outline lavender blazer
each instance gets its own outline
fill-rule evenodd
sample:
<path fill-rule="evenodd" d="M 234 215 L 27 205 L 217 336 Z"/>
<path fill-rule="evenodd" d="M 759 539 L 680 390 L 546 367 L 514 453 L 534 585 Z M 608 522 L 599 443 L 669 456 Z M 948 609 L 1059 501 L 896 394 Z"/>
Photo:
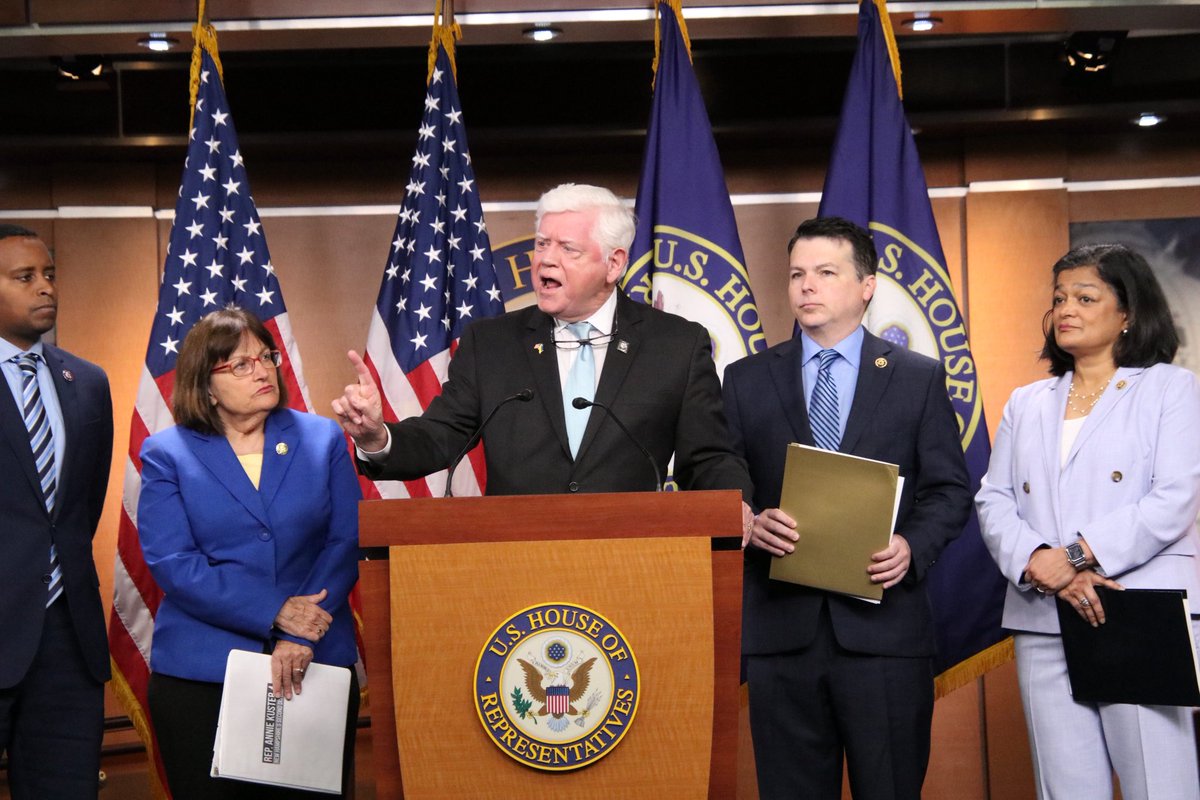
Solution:
<path fill-rule="evenodd" d="M 1195 524 L 1200 505 L 1200 383 L 1190 371 L 1161 363 L 1148 368 L 1119 368 L 1111 385 L 1088 416 L 1062 468 L 1060 454 L 1062 426 L 1072 373 L 1017 388 L 1006 406 L 996 438 L 988 470 L 976 499 L 984 541 L 1009 583 L 1002 624 L 1013 631 L 1059 633 L 1053 594 L 1040 594 L 1021 579 L 1031 553 L 1040 545 L 1063 546 L 1083 535 L 1105 574 L 1128 588 L 1186 588 L 1194 611 L 1200 611 L 1200 535 Z"/>

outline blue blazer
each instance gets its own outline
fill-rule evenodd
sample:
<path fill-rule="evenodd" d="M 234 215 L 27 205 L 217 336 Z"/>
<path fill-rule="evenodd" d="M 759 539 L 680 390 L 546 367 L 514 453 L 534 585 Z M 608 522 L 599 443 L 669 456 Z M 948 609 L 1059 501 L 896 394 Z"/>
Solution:
<path fill-rule="evenodd" d="M 354 624 L 347 598 L 358 577 L 358 504 L 361 494 L 342 432 L 333 420 L 285 409 L 273 412 L 266 420 L 263 464 L 258 491 L 254 488 L 225 438 L 175 426 L 148 438 L 141 449 L 142 483 L 138 506 L 138 528 L 146 563 L 165 595 L 156 614 L 151 659 L 151 671 L 187 679 L 222 682 L 228 653 L 232 648 L 268 653 L 274 639 L 283 638 L 313 646 L 316 662 L 345 666 L 356 662 Z M 273 619 L 289 596 L 315 594 L 325 588 L 329 594 L 321 605 L 334 619 L 325 637 L 317 645 L 273 630 Z"/>
<path fill-rule="evenodd" d="M 99 367 L 52 346 L 44 344 L 44 354 L 52 375 L 63 416 L 66 449 L 63 464 L 59 465 L 56 506 L 53 516 L 47 513 L 23 417 L 8 387 L 0 377 L 0 508 L 4 518 L 0 530 L 0 689 L 10 688 L 22 680 L 34 659 L 42 636 L 51 540 L 55 543 L 63 573 L 65 598 L 87 669 L 98 682 L 110 677 L 104 618 L 91 546 L 103 507 L 112 457 L 113 423 L 108 380 Z"/>
<path fill-rule="evenodd" d="M 1072 373 L 1017 388 L 1009 399 L 993 447 L 989 468 L 976 499 L 984 541 L 1009 583 L 1002 625 L 1013 630 L 1058 634 L 1059 630 L 1053 594 L 1040 594 L 1021 580 L 1030 555 L 1039 545 L 1065 546 L 1082 534 L 1106 575 L 1129 588 L 1187 588 L 1194 612 L 1200 608 L 1200 576 L 1196 556 L 1200 541 L 1195 524 L 1200 505 L 1200 383 L 1189 370 L 1163 363 L 1147 368 L 1119 368 L 1110 386 L 1088 416 L 1062 467 L 1059 446 Z"/>
<path fill-rule="evenodd" d="M 913 657 L 931 656 L 935 649 L 931 614 L 923 579 L 948 543 L 960 534 L 970 511 L 971 491 L 955 417 L 945 386 L 946 375 L 941 363 L 892 345 L 866 331 L 856 389 L 840 447 L 841 452 L 897 464 L 905 480 L 896 525 L 911 547 L 912 562 L 904 580 L 886 591 L 878 605 L 768 578 L 771 555 L 754 547 L 746 548 L 744 561 L 743 652 L 747 654 L 785 653 L 807 647 L 816 633 L 820 608 L 827 602 L 835 636 L 843 647 L 862 654 Z M 788 443 L 814 444 L 804 403 L 800 341 L 793 339 L 730 365 L 725 373 L 724 400 L 735 450 L 749 462 L 756 510 L 778 506 Z M 854 503 L 854 487 L 847 485 L 841 501 Z"/>

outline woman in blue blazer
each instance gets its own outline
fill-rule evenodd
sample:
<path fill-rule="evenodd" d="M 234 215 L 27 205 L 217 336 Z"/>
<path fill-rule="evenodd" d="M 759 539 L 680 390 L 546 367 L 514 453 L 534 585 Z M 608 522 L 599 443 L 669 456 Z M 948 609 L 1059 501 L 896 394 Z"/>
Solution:
<path fill-rule="evenodd" d="M 148 438 L 141 449 L 142 483 L 138 507 L 138 526 L 146 563 L 164 595 L 156 615 L 149 688 L 150 712 L 174 800 L 265 795 L 266 787 L 208 778 L 227 655 L 235 649 L 272 654 L 274 690 L 289 699 L 300 692 L 309 662 L 352 667 L 356 661 L 355 631 L 348 596 L 358 577 L 357 503 L 361 495 L 344 439 L 336 422 L 286 408 L 286 389 L 277 373 L 281 358 L 272 335 L 254 315 L 240 308 L 218 310 L 199 321 L 186 337 L 177 360 L 173 412 L 177 425 Z M 346 725 L 343 785 L 353 778 L 353 746 L 358 704 L 357 682 L 352 680 L 349 712 Z"/>
<path fill-rule="evenodd" d="M 1200 798 L 1195 742 L 1190 708 L 1077 702 L 1071 697 L 1055 604 L 1056 594 L 1092 625 L 1104 624 L 1104 610 L 1095 586 L 1186 589 L 1193 600 L 1200 597 L 1196 519 L 1200 504 L 1200 388 L 1193 373 L 1170 364 L 1179 345 L 1167 302 L 1146 260 L 1122 245 L 1095 245 L 1073 249 L 1054 266 L 1053 304 L 1044 321 L 1046 336 L 1043 354 L 1054 377 L 1015 390 L 1005 409 L 986 476 L 976 499 L 985 543 L 1009 582 L 1002 624 L 1015 631 L 1018 677 L 1033 757 L 1039 798 L 1112 798 L 1112 771 L 1117 771 L 1124 799 Z"/>

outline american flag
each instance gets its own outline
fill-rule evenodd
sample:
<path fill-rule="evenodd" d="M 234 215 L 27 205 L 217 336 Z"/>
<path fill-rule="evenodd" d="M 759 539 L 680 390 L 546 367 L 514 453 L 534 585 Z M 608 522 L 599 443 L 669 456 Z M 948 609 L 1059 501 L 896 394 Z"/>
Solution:
<path fill-rule="evenodd" d="M 416 151 L 368 334 L 365 360 L 381 391 L 385 420 L 394 421 L 420 414 L 441 391 L 451 356 L 465 326 L 477 319 L 500 314 L 504 309 L 471 162 L 451 61 L 443 44 L 437 44 L 437 57 L 429 77 Z M 386 498 L 442 496 L 446 484 L 444 471 L 413 482 L 380 481 L 375 484 L 379 495 Z M 473 469 L 457 469 L 454 478 L 454 495 L 481 494 L 484 487 L 484 464 L 478 447 L 469 455 Z"/>
<path fill-rule="evenodd" d="M 301 362 L 250 188 L 218 70 L 208 50 L 202 50 L 199 82 L 187 152 L 160 292 L 132 420 L 115 565 L 114 600 L 108 633 L 116 689 L 154 761 L 164 791 L 163 769 L 152 736 L 146 695 L 154 620 L 162 595 L 144 563 L 137 530 L 137 501 L 140 488 L 140 449 L 146 437 L 174 424 L 170 409 L 179 346 L 194 323 L 208 313 L 231 304 L 251 310 L 261 318 L 283 352 L 282 373 L 293 409 L 311 410 L 301 372 Z"/>

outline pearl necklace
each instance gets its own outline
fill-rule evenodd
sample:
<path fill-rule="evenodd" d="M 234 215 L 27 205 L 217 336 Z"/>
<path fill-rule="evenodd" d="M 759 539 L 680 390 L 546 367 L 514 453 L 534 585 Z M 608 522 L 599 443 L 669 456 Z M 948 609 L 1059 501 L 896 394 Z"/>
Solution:
<path fill-rule="evenodd" d="M 1068 395 L 1068 409 L 1079 416 L 1088 416 L 1111 382 L 1112 376 L 1110 376 L 1097 391 L 1085 394 L 1077 391 L 1075 380 L 1071 383 Z"/>

